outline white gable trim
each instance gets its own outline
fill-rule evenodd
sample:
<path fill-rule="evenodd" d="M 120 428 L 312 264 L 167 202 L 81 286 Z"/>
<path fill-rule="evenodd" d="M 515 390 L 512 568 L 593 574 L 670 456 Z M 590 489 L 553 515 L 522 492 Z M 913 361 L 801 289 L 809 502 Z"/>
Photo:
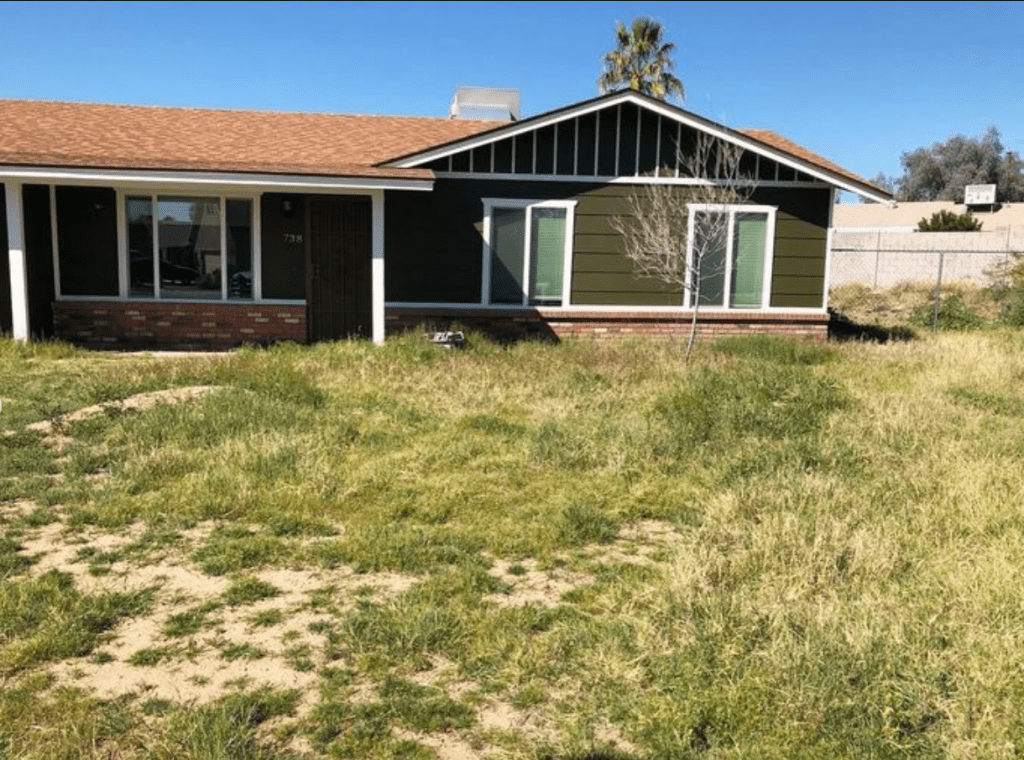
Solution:
<path fill-rule="evenodd" d="M 684 186 L 712 186 L 728 184 L 729 180 L 709 180 L 681 177 L 652 177 L 640 175 L 611 176 L 599 175 L 567 175 L 455 172 L 435 171 L 436 179 L 481 180 L 494 180 L 524 182 L 555 182 L 577 184 L 663 185 Z M 754 182 L 758 188 L 833 188 L 833 183 L 821 181 L 805 182 L 764 180 Z"/>
<path fill-rule="evenodd" d="M 816 165 L 699 116 L 668 105 L 642 98 L 629 90 L 606 97 L 504 127 L 397 160 L 383 165 L 398 168 L 414 168 L 450 156 L 592 113 L 609 109 L 624 103 L 630 103 L 683 125 L 703 132 L 801 172 L 832 186 L 881 203 L 891 203 L 891 199 L 852 182 L 843 177 Z M 473 175 L 480 179 L 494 176 L 484 173 Z M 580 175 L 568 175 L 566 179 L 579 180 Z M 525 178 L 537 175 L 521 175 Z"/>

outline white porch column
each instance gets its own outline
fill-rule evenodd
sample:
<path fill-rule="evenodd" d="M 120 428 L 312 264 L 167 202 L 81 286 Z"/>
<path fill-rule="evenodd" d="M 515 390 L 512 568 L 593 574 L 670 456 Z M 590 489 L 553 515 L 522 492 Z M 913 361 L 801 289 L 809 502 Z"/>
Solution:
<path fill-rule="evenodd" d="M 385 332 L 384 260 L 384 189 L 371 190 L 372 208 L 372 229 L 371 291 L 372 338 L 375 343 L 380 344 L 384 342 Z"/>
<path fill-rule="evenodd" d="M 25 341 L 29 336 L 28 290 L 24 238 L 24 223 L 22 197 L 22 182 L 4 179 L 8 239 L 10 286 L 13 336 L 16 340 Z"/>

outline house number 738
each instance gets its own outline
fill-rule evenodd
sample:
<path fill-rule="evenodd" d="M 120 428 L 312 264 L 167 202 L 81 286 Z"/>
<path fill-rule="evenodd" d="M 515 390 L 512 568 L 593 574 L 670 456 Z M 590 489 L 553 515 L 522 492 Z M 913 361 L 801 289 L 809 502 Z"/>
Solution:
<path fill-rule="evenodd" d="M 285 243 L 303 243 L 303 234 L 287 233 L 283 233 L 283 238 Z"/>

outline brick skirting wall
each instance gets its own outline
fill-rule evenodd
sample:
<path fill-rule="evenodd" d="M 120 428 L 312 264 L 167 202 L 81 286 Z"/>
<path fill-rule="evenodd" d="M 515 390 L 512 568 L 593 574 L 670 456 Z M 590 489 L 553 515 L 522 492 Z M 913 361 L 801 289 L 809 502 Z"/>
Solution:
<path fill-rule="evenodd" d="M 54 327 L 55 337 L 83 347 L 122 350 L 150 349 L 223 350 L 246 344 L 266 344 L 282 341 L 306 342 L 306 305 L 289 305 L 218 303 L 112 302 L 60 301 L 53 304 Z"/>
<path fill-rule="evenodd" d="M 55 337 L 83 347 L 119 350 L 156 349 L 202 350 L 225 350 L 247 344 L 263 345 L 283 341 L 306 342 L 306 306 L 270 304 L 60 301 L 53 304 Z M 632 311 L 527 309 L 522 310 L 389 307 L 386 311 L 386 333 L 396 334 L 426 326 L 430 329 L 470 329 L 503 341 L 528 339 L 555 340 L 571 336 L 608 339 L 636 336 L 683 336 L 689 332 L 689 319 L 684 313 L 658 310 Z M 704 339 L 726 335 L 769 333 L 827 339 L 828 314 L 704 311 L 699 316 L 698 339 Z"/>
<path fill-rule="evenodd" d="M 555 340 L 571 336 L 582 336 L 598 339 L 621 338 L 633 336 L 659 336 L 666 337 L 687 335 L 690 328 L 690 315 L 676 311 L 662 310 L 629 311 L 525 309 L 520 311 L 493 309 L 451 309 L 408 307 L 388 307 L 386 317 L 386 333 L 393 334 L 424 326 L 431 330 L 466 329 L 481 332 L 499 340 L 541 339 Z M 769 313 L 753 311 L 703 311 L 699 314 L 698 340 L 726 335 L 773 334 L 806 337 L 827 340 L 829 318 L 827 314 L 809 313 Z"/>

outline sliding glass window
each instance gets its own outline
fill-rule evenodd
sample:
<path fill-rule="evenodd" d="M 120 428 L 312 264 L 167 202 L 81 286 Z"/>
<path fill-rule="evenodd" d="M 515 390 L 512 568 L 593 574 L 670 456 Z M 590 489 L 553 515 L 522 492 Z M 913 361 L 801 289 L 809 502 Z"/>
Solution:
<path fill-rule="evenodd" d="M 694 206 L 690 208 L 689 243 L 689 286 L 686 299 L 688 305 L 697 300 L 701 306 L 737 309 L 757 309 L 769 307 L 769 286 L 771 274 L 776 209 L 771 207 L 737 206 Z"/>
<path fill-rule="evenodd" d="M 533 306 L 562 306 L 568 303 L 566 266 L 571 262 L 574 201 L 530 201 L 499 199 L 484 199 L 485 242 L 484 285 L 485 303 L 500 305 Z"/>

